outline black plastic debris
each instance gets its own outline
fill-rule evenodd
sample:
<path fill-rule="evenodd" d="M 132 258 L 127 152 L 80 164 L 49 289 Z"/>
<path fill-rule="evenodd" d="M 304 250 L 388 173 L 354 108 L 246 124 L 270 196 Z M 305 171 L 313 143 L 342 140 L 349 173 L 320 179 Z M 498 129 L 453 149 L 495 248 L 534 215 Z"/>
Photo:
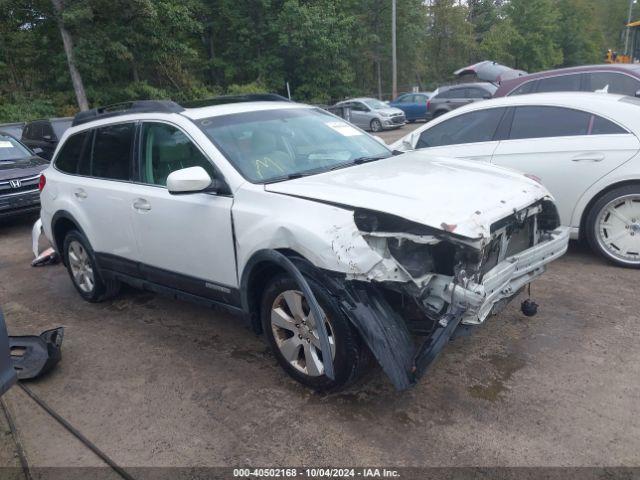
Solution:
<path fill-rule="evenodd" d="M 34 335 L 28 336 L 9 336 L 9 342 L 11 363 L 17 374 L 19 380 L 35 379 L 47 373 L 54 368 L 61 358 L 61 347 L 64 331 L 64 327 L 59 327 L 42 332 L 39 336 Z"/>

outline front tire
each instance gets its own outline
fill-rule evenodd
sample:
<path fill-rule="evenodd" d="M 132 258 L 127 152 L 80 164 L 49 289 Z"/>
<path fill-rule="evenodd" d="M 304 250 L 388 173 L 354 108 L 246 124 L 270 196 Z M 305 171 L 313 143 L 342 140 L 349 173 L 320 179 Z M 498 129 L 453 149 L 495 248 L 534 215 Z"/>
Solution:
<path fill-rule="evenodd" d="M 88 240 L 83 234 L 75 230 L 71 230 L 65 237 L 63 245 L 63 253 L 67 269 L 74 286 L 83 299 L 89 302 L 94 303 L 101 302 L 114 296 L 119 292 L 120 284 L 117 280 L 104 279 L 97 267 L 93 250 Z"/>
<path fill-rule="evenodd" d="M 597 253 L 616 265 L 631 268 L 640 268 L 640 185 L 630 185 L 617 188 L 607 193 L 597 200 L 590 210 L 585 222 L 586 237 L 592 249 Z"/>
<path fill-rule="evenodd" d="M 324 363 L 314 319 L 303 293 L 293 279 L 285 275 L 278 275 L 271 280 L 264 292 L 261 304 L 261 321 L 268 341 L 280 365 L 293 379 L 306 386 L 319 391 L 334 391 L 344 387 L 358 379 L 370 363 L 368 350 L 353 327 L 330 296 L 322 287 L 311 280 L 307 279 L 319 304 L 326 316 L 326 326 L 332 350 L 335 379 L 331 380 L 324 373 Z"/>
<path fill-rule="evenodd" d="M 370 123 L 370 128 L 372 132 L 379 132 L 383 130 L 383 127 L 381 121 L 377 119 L 373 119 Z"/>

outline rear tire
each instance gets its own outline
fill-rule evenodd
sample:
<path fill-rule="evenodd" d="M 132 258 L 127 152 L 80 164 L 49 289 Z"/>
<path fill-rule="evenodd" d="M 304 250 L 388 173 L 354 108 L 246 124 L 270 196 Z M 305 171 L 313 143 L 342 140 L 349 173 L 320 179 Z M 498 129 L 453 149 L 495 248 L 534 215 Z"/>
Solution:
<path fill-rule="evenodd" d="M 88 240 L 83 234 L 76 230 L 70 230 L 64 238 L 63 247 L 63 254 L 66 266 L 72 282 L 74 286 L 82 298 L 89 302 L 94 303 L 100 302 L 113 297 L 119 292 L 120 286 L 120 281 L 109 279 L 104 279 L 97 266 L 94 252 Z"/>
<path fill-rule="evenodd" d="M 640 268 L 640 185 L 627 185 L 613 190 L 605 194 L 596 201 L 589 211 L 585 221 L 586 238 L 593 251 L 599 254 L 612 263 L 621 266 L 631 268 Z"/>
<path fill-rule="evenodd" d="M 304 385 L 318 391 L 333 391 L 343 388 L 358 379 L 371 364 L 369 351 L 354 328 L 325 289 L 311 279 L 307 280 L 320 306 L 327 316 L 326 327 L 333 345 L 333 360 L 335 379 L 331 380 L 324 373 L 324 365 L 319 347 L 319 341 L 309 307 L 297 283 L 288 275 L 278 275 L 269 281 L 262 298 L 260 310 L 263 330 L 280 366 L 294 379 Z"/>

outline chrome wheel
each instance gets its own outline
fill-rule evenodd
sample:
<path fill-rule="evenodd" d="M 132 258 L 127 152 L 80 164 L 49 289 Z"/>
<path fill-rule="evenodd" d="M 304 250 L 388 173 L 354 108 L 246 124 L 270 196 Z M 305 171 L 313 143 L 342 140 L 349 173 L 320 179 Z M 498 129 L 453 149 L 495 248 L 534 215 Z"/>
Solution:
<path fill-rule="evenodd" d="M 74 281 L 80 290 L 86 293 L 90 293 L 93 291 L 95 284 L 94 273 L 91 264 L 89 256 L 86 250 L 80 242 L 74 240 L 69 243 L 67 254 L 70 268 Z"/>
<path fill-rule="evenodd" d="M 598 243 L 602 250 L 619 262 L 634 265 L 640 264 L 640 195 L 633 194 L 619 197 L 606 204 L 599 213 L 596 222 L 596 235 Z"/>
<path fill-rule="evenodd" d="M 286 290 L 277 296 L 273 303 L 271 311 L 271 326 L 276 345 L 284 358 L 297 370 L 307 375 L 316 377 L 324 374 L 324 366 L 319 338 L 316 327 L 316 321 L 302 292 L 294 290 Z M 335 347 L 333 330 L 329 321 L 325 318 L 325 325 L 328 333 L 332 356 L 335 359 Z"/>

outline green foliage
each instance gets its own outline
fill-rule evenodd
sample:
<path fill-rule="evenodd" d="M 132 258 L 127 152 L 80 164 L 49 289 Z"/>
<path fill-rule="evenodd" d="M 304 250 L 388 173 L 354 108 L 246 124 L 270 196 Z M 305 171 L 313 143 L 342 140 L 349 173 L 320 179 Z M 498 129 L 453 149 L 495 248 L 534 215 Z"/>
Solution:
<path fill-rule="evenodd" d="M 190 100 L 223 94 L 274 92 L 285 95 L 288 81 L 295 100 L 328 103 L 351 95 L 391 96 L 391 0 L 65 0 L 61 21 L 73 38 L 75 59 L 91 105 L 106 105 L 134 99 L 161 99 Z M 629 0 L 397 0 L 398 91 L 409 91 L 414 85 L 425 90 L 451 80 L 451 72 L 472 62 L 489 59 L 530 71 L 600 61 L 608 47 L 621 52 Z M 51 0 L 0 0 L 0 121 L 22 120 L 42 116 L 72 114 L 77 110 L 61 37 Z M 640 19 L 638 6 L 633 19 Z"/>

